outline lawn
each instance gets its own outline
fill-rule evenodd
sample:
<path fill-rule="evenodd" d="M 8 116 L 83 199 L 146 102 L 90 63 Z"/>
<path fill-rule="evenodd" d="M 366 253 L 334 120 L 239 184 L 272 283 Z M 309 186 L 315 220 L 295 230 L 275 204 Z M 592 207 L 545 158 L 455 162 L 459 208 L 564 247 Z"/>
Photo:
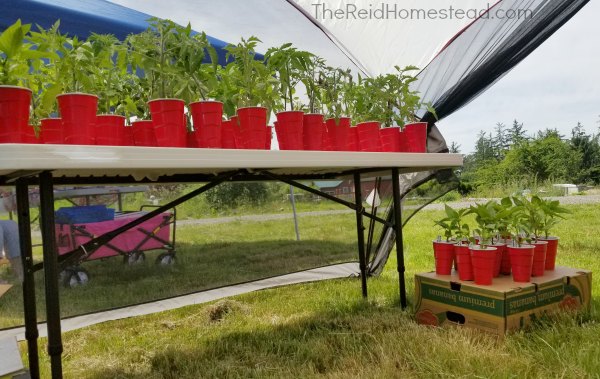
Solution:
<path fill-rule="evenodd" d="M 411 307 L 402 312 L 398 306 L 397 274 L 393 257 L 381 277 L 369 279 L 370 300 L 362 301 L 358 279 L 347 279 L 291 286 L 252 293 L 203 305 L 191 306 L 158 314 L 101 324 L 64 334 L 65 352 L 63 356 L 65 377 L 92 378 L 297 378 L 324 377 L 329 378 L 492 377 L 496 378 L 596 377 L 600 371 L 600 328 L 598 312 L 599 296 L 593 297 L 592 312 L 574 318 L 564 317 L 502 339 L 475 331 L 454 327 L 432 328 L 416 325 Z M 570 206 L 574 213 L 556 229 L 561 238 L 558 264 L 598 271 L 597 253 L 600 249 L 600 205 Z M 430 241 L 438 233 L 432 224 L 442 213 L 427 211 L 416 215 L 405 229 L 408 299 L 414 296 L 413 274 L 431 270 L 433 266 Z M 314 233 L 334 246 L 349 247 L 355 242 L 352 216 L 332 216 L 313 224 L 302 218 L 301 231 L 308 236 Z M 256 242 L 269 238 L 275 225 L 292 228 L 288 222 L 278 221 L 256 233 Z M 49 365 L 43 339 L 40 350 L 44 378 L 48 376 Z M 224 225 L 217 225 L 211 238 L 218 239 Z M 286 246 L 294 245 L 287 236 Z M 593 287 L 599 284 L 594 276 Z M 205 242 L 217 243 L 209 238 Z"/>
<path fill-rule="evenodd" d="M 162 251 L 146 252 L 146 262 L 131 266 L 124 264 L 121 257 L 84 262 L 82 266 L 89 273 L 91 280 L 88 285 L 61 290 L 61 315 L 65 317 L 165 298 L 211 288 L 265 278 L 331 264 L 357 260 L 354 236 L 355 231 L 353 214 L 337 216 L 326 216 L 317 218 L 301 217 L 302 239 L 298 242 L 294 241 L 295 236 L 293 221 L 235 222 L 210 225 L 187 225 L 177 227 L 176 264 L 171 266 L 155 265 L 154 261 Z M 0 299 L 0 328 L 15 326 L 23 323 L 21 291 L 16 287 Z M 36 274 L 36 294 L 39 320 L 45 320 L 44 306 L 43 271 Z M 0 276 L 10 278 L 7 272 L 0 272 Z M 40 259 L 40 252 L 36 250 L 36 257 Z"/>

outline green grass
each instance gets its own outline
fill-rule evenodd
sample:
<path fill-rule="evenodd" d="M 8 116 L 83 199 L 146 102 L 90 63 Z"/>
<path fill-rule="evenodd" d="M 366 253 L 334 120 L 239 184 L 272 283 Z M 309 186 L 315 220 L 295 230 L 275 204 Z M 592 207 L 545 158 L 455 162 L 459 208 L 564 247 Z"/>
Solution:
<path fill-rule="evenodd" d="M 390 378 L 468 377 L 513 378 L 597 377 L 600 372 L 600 328 L 598 310 L 600 297 L 594 295 L 591 314 L 553 319 L 550 323 L 499 339 L 494 336 L 458 327 L 430 328 L 417 325 L 412 317 L 413 309 L 399 310 L 396 266 L 393 254 L 383 274 L 369 280 L 369 301 L 362 301 L 360 294 L 360 282 L 356 279 L 345 279 L 284 287 L 252 293 L 204 305 L 192 306 L 152 315 L 101 324 L 64 334 L 64 377 L 95 378 Z M 600 265 L 597 256 L 600 246 L 600 205 L 570 206 L 574 213 L 557 228 L 556 234 L 561 236 L 558 264 L 598 271 Z M 431 220 L 441 217 L 442 212 L 419 212 L 405 229 L 408 296 L 411 302 L 414 294 L 413 274 L 431 270 L 434 265 L 430 243 L 437 233 Z M 318 223 L 317 230 L 321 238 L 353 244 L 353 230 L 318 230 L 330 223 Z M 39 344 L 44 378 L 50 375 L 44 340 Z M 259 241 L 271 233 L 262 228 L 256 237 Z M 598 288 L 598 278 L 593 276 L 593 286 Z"/>
<path fill-rule="evenodd" d="M 91 281 L 89 285 L 61 290 L 61 313 L 63 317 L 164 298 L 210 288 L 264 278 L 335 263 L 356 260 L 353 214 L 337 216 L 307 217 L 301 218 L 302 238 L 300 242 L 295 241 L 293 221 L 239 222 L 211 225 L 181 226 L 177 228 L 177 264 L 172 266 L 155 265 L 154 261 L 161 251 L 147 252 L 145 264 L 130 266 L 122 263 L 123 259 L 118 257 L 86 262 L 81 266 L 90 273 Z M 17 286 L 0 299 L 0 328 L 23 324 L 21 289 Z M 44 277 L 42 271 L 36 275 L 37 308 L 43 310 L 45 298 L 43 288 Z M 38 312 L 39 320 L 46 318 L 44 312 Z M 0 277 L 9 277 L 8 273 L 0 271 Z"/>

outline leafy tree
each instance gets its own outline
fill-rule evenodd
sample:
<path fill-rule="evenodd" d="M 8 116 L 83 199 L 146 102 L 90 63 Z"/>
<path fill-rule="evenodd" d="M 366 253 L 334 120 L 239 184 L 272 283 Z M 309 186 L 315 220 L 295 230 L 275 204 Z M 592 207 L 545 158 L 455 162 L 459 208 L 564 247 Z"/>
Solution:
<path fill-rule="evenodd" d="M 484 131 L 480 131 L 476 142 L 475 149 L 474 157 L 476 161 L 481 162 L 487 161 L 496 158 L 495 154 L 495 150 L 493 145 L 492 134 L 488 137 L 487 133 Z"/>
<path fill-rule="evenodd" d="M 452 141 L 450 146 L 449 147 L 449 153 L 455 154 L 459 154 L 460 152 L 460 147 L 462 146 L 454 141 Z"/>
<path fill-rule="evenodd" d="M 572 129 L 570 143 L 571 147 L 578 153 L 581 154 L 582 159 L 577 181 L 582 182 L 590 182 L 599 183 L 597 176 L 593 173 L 597 172 L 600 167 L 600 135 L 588 135 L 585 131 L 582 124 L 578 122 L 577 126 Z"/>
<path fill-rule="evenodd" d="M 508 131 L 508 139 L 509 145 L 519 145 L 523 142 L 527 141 L 528 139 L 526 135 L 526 131 L 524 127 L 523 123 L 519 123 L 516 119 L 513 122 L 512 126 Z"/>
<path fill-rule="evenodd" d="M 520 162 L 523 172 L 537 181 L 554 180 L 563 180 L 570 181 L 574 180 L 573 173 L 576 173 L 581 163 L 581 154 L 574 152 L 572 148 L 565 142 L 561 140 L 558 134 L 551 131 L 548 133 L 541 133 L 542 138 L 537 138 L 527 143 L 522 144 L 519 148 L 513 149 L 509 154 L 514 154 L 514 158 Z"/>
<path fill-rule="evenodd" d="M 495 137 L 494 135 L 493 145 L 497 158 L 502 159 L 507 151 L 508 151 L 510 147 L 510 143 L 509 134 L 506 127 L 503 123 L 497 123 L 495 129 Z"/>
<path fill-rule="evenodd" d="M 212 209 L 235 208 L 244 204 L 259 205 L 265 203 L 270 197 L 270 192 L 267 185 L 264 183 L 259 182 L 239 183 L 231 183 L 227 182 L 220 185 L 206 192 L 206 198 L 209 205 Z"/>

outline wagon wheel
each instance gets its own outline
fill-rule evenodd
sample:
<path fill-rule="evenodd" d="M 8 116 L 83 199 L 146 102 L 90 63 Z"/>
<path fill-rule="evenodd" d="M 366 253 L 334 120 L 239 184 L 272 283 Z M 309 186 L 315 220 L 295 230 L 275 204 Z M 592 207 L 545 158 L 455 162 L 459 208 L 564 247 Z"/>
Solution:
<path fill-rule="evenodd" d="M 90 278 L 89 273 L 85 269 L 78 267 L 74 268 L 69 268 L 65 270 L 61 274 L 62 282 L 65 288 L 73 288 L 78 286 L 85 285 L 89 282 Z"/>
<path fill-rule="evenodd" d="M 166 266 L 171 265 L 175 263 L 175 254 L 174 250 L 169 252 L 162 253 L 157 257 L 156 261 L 156 264 Z"/>
<path fill-rule="evenodd" d="M 141 251 L 134 251 L 124 257 L 124 263 L 131 266 L 132 265 L 136 265 L 145 262 L 145 254 Z"/>

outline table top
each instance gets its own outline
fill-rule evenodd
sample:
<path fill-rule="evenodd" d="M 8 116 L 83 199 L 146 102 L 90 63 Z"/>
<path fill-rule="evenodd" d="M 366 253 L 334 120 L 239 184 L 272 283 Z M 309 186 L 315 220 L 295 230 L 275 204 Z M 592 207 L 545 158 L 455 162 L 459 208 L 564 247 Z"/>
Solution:
<path fill-rule="evenodd" d="M 461 166 L 463 161 L 461 154 L 402 153 L 317 151 L 248 150 L 232 149 L 170 148 L 117 146 L 51 145 L 2 144 L 0 148 L 0 183 L 6 182 L 8 178 L 17 177 L 33 171 L 51 170 L 54 177 L 103 177 L 130 176 L 137 180 L 147 179 L 154 180 L 161 176 L 169 176 L 181 174 L 206 174 L 211 175 L 234 170 L 245 169 L 250 173 L 265 170 L 280 175 L 297 175 L 346 174 L 354 170 L 399 168 L 401 172 L 412 172 Z"/>

